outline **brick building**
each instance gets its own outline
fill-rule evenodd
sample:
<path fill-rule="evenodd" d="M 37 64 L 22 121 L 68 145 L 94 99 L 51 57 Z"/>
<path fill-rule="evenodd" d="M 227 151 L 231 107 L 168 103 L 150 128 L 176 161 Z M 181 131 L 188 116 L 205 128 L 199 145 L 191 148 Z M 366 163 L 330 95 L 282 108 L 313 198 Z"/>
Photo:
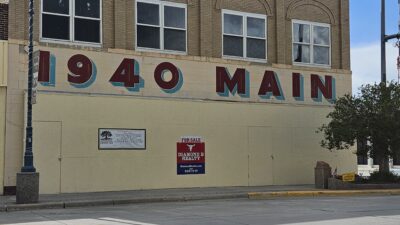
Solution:
<path fill-rule="evenodd" d="M 0 40 L 7 40 L 8 38 L 8 4 L 2 3 L 0 0 Z"/>
<path fill-rule="evenodd" d="M 351 81 L 349 39 L 349 0 L 81 0 L 63 0 L 59 1 L 35 0 L 34 41 L 39 61 L 37 102 L 34 106 L 34 145 L 35 165 L 40 174 L 40 193 L 86 192 L 160 188 L 300 184 L 314 183 L 313 171 L 316 161 L 323 160 L 342 171 L 356 171 L 356 157 L 350 152 L 330 152 L 318 146 L 322 135 L 314 133 L 325 121 L 335 98 L 351 91 Z M 15 186 L 16 173 L 21 169 L 23 151 L 27 55 L 24 49 L 28 35 L 27 1 L 10 1 L 9 6 L 8 74 L 5 101 L 5 113 L 2 120 L 5 124 L 4 143 L 0 150 L 5 159 L 0 169 L 0 179 L 6 189 Z"/>

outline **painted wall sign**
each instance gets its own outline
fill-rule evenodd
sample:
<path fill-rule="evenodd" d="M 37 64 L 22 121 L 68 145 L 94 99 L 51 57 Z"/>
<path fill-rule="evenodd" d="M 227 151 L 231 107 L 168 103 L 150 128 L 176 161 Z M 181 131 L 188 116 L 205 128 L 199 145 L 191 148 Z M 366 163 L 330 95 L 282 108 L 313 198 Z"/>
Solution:
<path fill-rule="evenodd" d="M 289 71 L 285 69 L 276 69 L 259 66 L 249 66 L 249 68 L 239 68 L 229 64 L 230 68 L 213 63 L 178 60 L 171 62 L 165 62 L 164 59 L 146 58 L 141 61 L 125 56 L 102 58 L 100 53 L 92 53 L 91 57 L 83 54 L 70 54 L 60 53 L 64 58 L 58 62 L 55 55 L 49 51 L 40 51 L 37 58 L 41 60 L 38 65 L 38 82 L 49 91 L 58 91 L 73 92 L 96 93 L 99 89 L 101 94 L 125 94 L 158 97 L 177 97 L 202 99 L 246 101 L 263 102 L 291 102 L 296 103 L 300 102 L 319 103 L 325 99 L 327 103 L 333 103 L 336 98 L 336 78 L 331 75 L 319 75 L 314 72 L 307 74 Z M 345 78 L 340 78 L 341 85 L 347 85 Z M 58 63 L 60 68 L 56 69 L 56 63 Z M 96 64 L 96 60 L 103 62 Z"/>
<path fill-rule="evenodd" d="M 100 128 L 98 131 L 98 148 L 101 150 L 125 149 L 127 150 L 131 149 L 132 150 L 142 150 L 146 149 L 146 130 L 142 129 L 114 129 Z"/>
<path fill-rule="evenodd" d="M 180 142 L 177 143 L 177 173 L 178 175 L 201 174 L 205 174 L 205 144 L 200 137 L 193 137 L 182 137 Z"/>

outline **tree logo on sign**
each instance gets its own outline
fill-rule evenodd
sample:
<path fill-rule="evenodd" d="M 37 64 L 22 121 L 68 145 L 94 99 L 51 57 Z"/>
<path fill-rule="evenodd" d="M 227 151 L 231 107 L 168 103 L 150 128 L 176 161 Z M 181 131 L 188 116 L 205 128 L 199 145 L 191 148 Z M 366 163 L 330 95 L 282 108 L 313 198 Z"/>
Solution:
<path fill-rule="evenodd" d="M 100 140 L 110 140 L 112 136 L 112 133 L 109 131 L 103 131 L 101 134 L 102 139 Z"/>

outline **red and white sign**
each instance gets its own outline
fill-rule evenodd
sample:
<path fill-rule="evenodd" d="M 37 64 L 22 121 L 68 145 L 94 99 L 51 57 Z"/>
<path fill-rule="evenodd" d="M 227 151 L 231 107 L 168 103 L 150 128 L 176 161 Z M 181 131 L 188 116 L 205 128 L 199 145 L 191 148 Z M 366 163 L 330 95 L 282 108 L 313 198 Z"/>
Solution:
<path fill-rule="evenodd" d="M 177 152 L 178 152 L 177 156 L 177 160 L 178 164 L 197 163 L 205 163 L 205 143 L 178 143 L 177 146 Z"/>
<path fill-rule="evenodd" d="M 179 175 L 192 174 L 205 174 L 205 144 L 200 137 L 182 137 L 180 142 L 177 143 L 177 172 Z"/>

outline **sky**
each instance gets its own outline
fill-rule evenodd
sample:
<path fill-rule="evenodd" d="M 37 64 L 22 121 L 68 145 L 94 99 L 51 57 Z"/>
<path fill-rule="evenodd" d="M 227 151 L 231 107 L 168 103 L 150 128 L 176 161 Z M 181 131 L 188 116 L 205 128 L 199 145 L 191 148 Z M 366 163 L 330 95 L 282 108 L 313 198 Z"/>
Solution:
<path fill-rule="evenodd" d="M 358 94 L 360 86 L 367 83 L 372 84 L 380 81 L 380 24 L 381 0 L 350 0 L 350 25 L 351 47 L 351 60 L 353 76 L 353 94 Z M 397 34 L 398 32 L 399 11 L 398 0 L 386 0 L 386 34 Z M 393 80 L 398 81 L 397 60 L 399 50 L 395 45 L 397 41 L 396 39 L 387 43 L 386 47 L 387 55 L 387 80 L 389 81 Z"/>

